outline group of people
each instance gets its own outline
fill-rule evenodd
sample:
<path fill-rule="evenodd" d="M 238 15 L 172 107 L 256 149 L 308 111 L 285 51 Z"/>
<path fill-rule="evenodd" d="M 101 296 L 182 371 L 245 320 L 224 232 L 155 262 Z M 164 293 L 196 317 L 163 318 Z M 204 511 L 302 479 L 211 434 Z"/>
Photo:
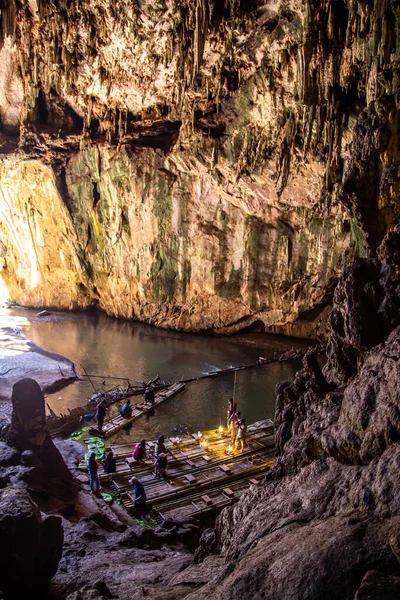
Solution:
<path fill-rule="evenodd" d="M 97 460 L 94 451 L 90 456 L 88 462 L 88 468 L 90 479 L 90 488 L 93 494 L 98 494 L 100 490 L 100 482 L 98 474 L 98 469 L 100 462 L 103 466 L 105 474 L 111 474 L 116 472 L 116 460 L 111 450 L 103 459 Z M 166 477 L 167 469 L 168 462 L 167 458 L 168 454 L 172 456 L 171 452 L 165 445 L 165 438 L 162 434 L 156 443 L 154 453 L 154 475 L 157 477 Z M 133 490 L 135 495 L 135 507 L 141 510 L 145 508 L 146 504 L 146 495 L 143 484 L 136 477 L 132 477 L 129 481 L 133 486 Z M 144 439 L 137 443 L 132 454 L 132 458 L 137 462 L 141 462 L 145 460 L 147 455 L 146 448 L 146 442 Z"/>
<path fill-rule="evenodd" d="M 156 477 L 165 477 L 167 468 L 167 454 L 172 455 L 171 451 L 165 447 L 165 437 L 161 434 L 156 444 L 154 454 L 154 473 Z M 146 493 L 143 484 L 138 478 L 134 476 L 129 481 L 133 486 L 135 508 L 139 511 L 143 511 L 146 507 Z M 143 461 L 146 457 L 146 444 L 145 440 L 141 440 L 135 447 L 132 457 L 138 462 Z"/>
<path fill-rule="evenodd" d="M 108 408 L 106 399 L 102 399 L 97 405 L 95 414 L 97 421 L 98 426 L 98 430 L 103 434 L 103 427 L 104 421 Z M 146 387 L 144 395 L 144 404 L 154 404 L 155 398 L 155 393 L 153 387 L 150 385 Z M 127 419 L 131 418 L 132 414 L 132 407 L 129 399 L 127 399 L 121 409 L 120 413 L 123 418 Z"/>
<path fill-rule="evenodd" d="M 231 439 L 233 450 L 243 451 L 245 445 L 247 445 L 246 438 L 247 433 L 247 429 L 246 420 L 241 417 L 241 412 L 237 410 L 236 402 L 231 397 L 228 402 L 227 419 L 227 427 L 230 431 Z"/>
<path fill-rule="evenodd" d="M 98 461 L 94 452 L 92 452 L 89 458 L 88 463 L 88 470 L 90 478 L 90 488 L 93 493 L 98 494 L 100 490 L 100 481 L 98 475 L 98 467 L 100 462 L 103 466 L 105 474 L 111 474 L 116 472 L 116 460 L 112 451 L 111 451 L 99 461 Z"/>
<path fill-rule="evenodd" d="M 241 413 L 237 409 L 236 403 L 231 397 L 228 402 L 227 417 L 227 426 L 230 432 L 232 446 L 234 450 L 243 451 L 246 444 L 246 439 L 247 431 L 246 420 L 241 417 Z M 157 477 L 165 477 L 167 472 L 168 460 L 168 454 L 172 456 L 171 451 L 165 447 L 165 438 L 162 434 L 158 439 L 154 452 L 154 475 Z M 93 493 L 98 493 L 100 489 L 100 483 L 98 475 L 98 462 L 95 453 L 91 453 L 88 463 L 88 467 L 90 478 L 90 487 Z M 133 485 L 133 489 L 135 496 L 135 507 L 142 511 L 146 506 L 146 495 L 143 484 L 134 476 L 128 482 Z M 101 461 L 104 468 L 104 472 L 109 474 L 116 472 L 116 460 L 111 450 Z M 146 441 L 142 440 L 136 444 L 132 455 L 133 459 L 138 462 L 143 462 L 146 458 Z M 103 424 L 107 409 L 106 401 L 102 400 L 96 407 L 96 415 L 98 423 L 98 429 L 102 432 Z M 129 398 L 123 406 L 121 410 L 121 415 L 125 418 L 129 418 L 132 414 L 132 409 Z M 145 402 L 154 403 L 154 389 L 148 388 L 145 394 Z"/>

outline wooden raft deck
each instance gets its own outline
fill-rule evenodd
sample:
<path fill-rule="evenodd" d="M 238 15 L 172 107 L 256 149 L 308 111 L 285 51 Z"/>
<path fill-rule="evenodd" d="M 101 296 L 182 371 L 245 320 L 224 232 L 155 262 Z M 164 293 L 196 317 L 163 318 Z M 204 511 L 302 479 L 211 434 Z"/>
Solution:
<path fill-rule="evenodd" d="M 177 383 L 156 394 L 154 404 L 144 403 L 137 404 L 132 406 L 132 416 L 129 418 L 124 418 L 119 414 L 109 419 L 104 421 L 103 430 L 101 433 L 97 428 L 93 427 L 89 430 L 91 434 L 107 439 L 123 428 L 127 425 L 135 421 L 143 415 L 147 413 L 172 396 L 182 391 L 185 387 L 185 383 Z"/>
<path fill-rule="evenodd" d="M 249 427 L 247 439 L 248 447 L 241 453 L 229 452 L 230 439 L 225 431 L 221 434 L 217 431 L 206 432 L 201 439 L 207 441 L 207 448 L 200 444 L 196 435 L 187 435 L 166 440 L 166 445 L 174 455 L 168 458 L 168 470 L 166 479 L 157 479 L 153 472 L 153 459 L 154 443 L 148 443 L 148 457 L 144 463 L 136 463 L 130 457 L 135 444 L 114 445 L 110 447 L 117 458 L 117 474 L 99 476 L 104 484 L 109 486 L 127 511 L 134 510 L 134 499 L 129 479 L 134 475 L 143 483 L 146 492 L 148 508 L 153 519 L 160 521 L 167 517 L 182 518 L 190 516 L 203 517 L 218 513 L 222 508 L 237 501 L 249 485 L 257 485 L 272 463 L 275 456 L 275 442 L 272 422 L 266 419 Z"/>

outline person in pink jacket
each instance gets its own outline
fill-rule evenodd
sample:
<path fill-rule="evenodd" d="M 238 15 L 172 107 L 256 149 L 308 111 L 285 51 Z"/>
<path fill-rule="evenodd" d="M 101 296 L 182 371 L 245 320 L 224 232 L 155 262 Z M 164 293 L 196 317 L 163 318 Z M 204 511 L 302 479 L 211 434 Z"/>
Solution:
<path fill-rule="evenodd" d="M 143 461 L 146 457 L 146 444 L 145 440 L 141 440 L 140 442 L 136 444 L 134 451 L 132 454 L 133 459 L 134 459 L 138 462 L 139 462 Z"/>

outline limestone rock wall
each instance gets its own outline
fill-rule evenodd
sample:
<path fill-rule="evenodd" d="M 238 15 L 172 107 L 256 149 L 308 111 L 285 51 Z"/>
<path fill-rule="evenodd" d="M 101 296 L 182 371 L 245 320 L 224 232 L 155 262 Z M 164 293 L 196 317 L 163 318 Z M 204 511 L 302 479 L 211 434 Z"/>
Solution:
<path fill-rule="evenodd" d="M 0 271 L 13 300 L 29 305 L 68 308 L 96 305 L 111 314 L 189 331 L 212 330 L 227 333 L 250 326 L 297 334 L 320 334 L 342 256 L 369 254 L 398 219 L 398 104 L 396 95 L 399 68 L 394 4 L 358 2 L 231 2 L 162 0 L 138 3 L 92 0 L 1 2 L 2 79 L 5 91 L 0 98 L 1 132 Z"/>
<path fill-rule="evenodd" d="M 215 530 L 204 533 L 194 569 L 199 586 L 188 598 L 234 599 L 246 593 L 253 597 L 314 600 L 321 598 L 342 598 L 350 600 L 364 597 L 366 579 L 371 568 L 378 571 L 374 579 L 382 582 L 381 590 L 389 597 L 396 597 L 400 567 L 399 559 L 400 511 L 399 495 L 400 427 L 398 382 L 400 349 L 399 272 L 400 229 L 396 228 L 384 241 L 378 252 L 379 258 L 356 259 L 344 272 L 339 282 L 331 322 L 328 362 L 322 373 L 312 357 L 306 357 L 304 367 L 292 382 L 278 383 L 275 422 L 278 455 L 264 481 L 252 486 L 236 504 L 223 510 L 216 522 Z M 193 573 L 183 571 L 178 578 L 181 584 L 193 579 Z M 363 337 L 366 327 L 364 315 L 369 315 L 370 332 Z M 340 314 L 343 327 L 336 327 Z"/>

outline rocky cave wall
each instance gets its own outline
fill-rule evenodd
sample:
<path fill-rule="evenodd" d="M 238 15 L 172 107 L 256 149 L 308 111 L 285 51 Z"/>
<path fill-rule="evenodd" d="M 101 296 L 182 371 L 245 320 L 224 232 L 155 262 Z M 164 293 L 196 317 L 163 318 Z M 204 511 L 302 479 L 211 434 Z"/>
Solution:
<path fill-rule="evenodd" d="M 197 563 L 173 579 L 172 585 L 191 584 L 198 587 L 187 599 L 233 600 L 244 595 L 253 598 L 278 598 L 282 600 L 337 600 L 398 599 L 400 579 L 400 411 L 399 376 L 400 372 L 400 225 L 384 238 L 376 258 L 358 258 L 344 270 L 335 292 L 328 346 L 328 360 L 322 372 L 312 356 L 305 357 L 303 370 L 297 373 L 294 381 L 280 383 L 277 387 L 275 426 L 278 455 L 264 481 L 251 487 L 236 504 L 223 510 L 217 519 L 215 529 L 203 533 L 201 548 L 197 550 Z"/>
<path fill-rule="evenodd" d="M 301 335 L 321 334 L 338 271 L 351 255 L 372 255 L 383 236 L 398 221 L 399 201 L 399 94 L 399 9 L 397 1 L 332 2 L 190 1 L 164 0 L 144 2 L 1 0 L 0 181 L 0 272 L 13 300 L 26 305 L 71 308 L 97 306 L 111 314 L 184 330 L 229 332 L 252 326 Z"/>

